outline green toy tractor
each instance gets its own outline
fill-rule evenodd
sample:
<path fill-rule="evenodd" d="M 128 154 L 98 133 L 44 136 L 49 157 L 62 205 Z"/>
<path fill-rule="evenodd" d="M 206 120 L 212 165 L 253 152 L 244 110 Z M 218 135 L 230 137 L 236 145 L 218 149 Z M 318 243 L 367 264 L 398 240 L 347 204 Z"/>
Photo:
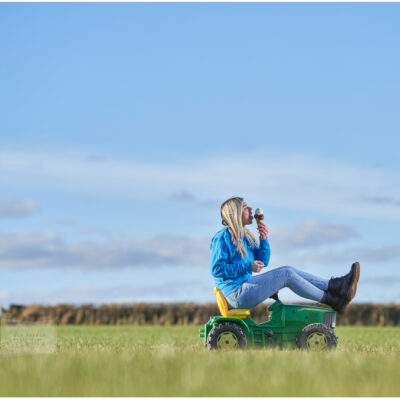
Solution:
<path fill-rule="evenodd" d="M 270 314 L 269 321 L 257 324 L 250 317 L 250 311 L 246 309 L 235 309 L 229 310 L 225 299 L 218 288 L 214 288 L 221 316 L 213 316 L 200 331 L 200 337 L 204 338 L 205 347 L 209 349 L 236 349 L 248 346 L 257 347 L 288 347 L 313 350 L 323 350 L 337 347 L 337 337 L 334 331 L 336 319 L 336 312 L 322 307 L 298 305 L 284 305 L 280 300 L 276 300 L 269 308 Z"/>

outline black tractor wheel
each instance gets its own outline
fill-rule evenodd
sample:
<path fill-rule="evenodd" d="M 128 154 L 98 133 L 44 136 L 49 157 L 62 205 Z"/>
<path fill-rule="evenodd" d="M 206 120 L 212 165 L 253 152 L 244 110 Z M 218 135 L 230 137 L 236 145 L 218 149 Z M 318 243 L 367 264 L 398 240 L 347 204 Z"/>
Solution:
<path fill-rule="evenodd" d="M 237 349 L 246 347 L 247 343 L 247 338 L 240 326 L 234 323 L 226 322 L 216 325 L 209 333 L 207 339 L 207 348 L 210 350 Z"/>
<path fill-rule="evenodd" d="M 297 345 L 300 349 L 315 350 L 325 350 L 335 348 L 337 345 L 337 338 L 333 330 L 324 324 L 318 323 L 314 323 L 304 327 L 296 339 Z"/>

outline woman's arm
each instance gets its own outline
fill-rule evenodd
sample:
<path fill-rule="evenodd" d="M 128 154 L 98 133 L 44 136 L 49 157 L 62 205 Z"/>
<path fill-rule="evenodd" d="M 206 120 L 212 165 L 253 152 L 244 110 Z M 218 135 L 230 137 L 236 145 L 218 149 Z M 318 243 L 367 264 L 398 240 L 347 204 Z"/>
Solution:
<path fill-rule="evenodd" d="M 230 263 L 229 249 L 223 237 L 219 237 L 218 240 L 211 242 L 211 269 L 213 277 L 218 277 L 230 279 L 236 278 L 247 273 L 252 273 L 252 265 L 251 261 L 247 261 L 242 263 Z"/>
<path fill-rule="evenodd" d="M 256 260 L 259 260 L 263 262 L 265 267 L 268 266 L 271 252 L 270 247 L 268 240 L 269 239 L 263 239 L 265 240 L 260 240 L 260 246 L 254 250 L 254 255 Z"/>
<path fill-rule="evenodd" d="M 255 259 L 264 262 L 264 266 L 267 267 L 270 259 L 270 254 L 271 252 L 269 243 L 267 238 L 268 238 L 269 231 L 267 227 L 261 220 L 257 220 L 257 230 L 259 231 L 260 237 L 260 243 L 259 247 L 255 249 L 254 253 Z"/>

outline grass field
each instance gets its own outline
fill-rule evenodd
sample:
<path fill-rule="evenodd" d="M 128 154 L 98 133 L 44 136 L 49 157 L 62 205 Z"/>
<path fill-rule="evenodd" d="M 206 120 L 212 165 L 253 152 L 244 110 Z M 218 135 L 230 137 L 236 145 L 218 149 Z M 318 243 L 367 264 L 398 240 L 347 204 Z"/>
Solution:
<path fill-rule="evenodd" d="M 219 352 L 205 351 L 196 326 L 59 326 L 55 328 L 55 352 L 50 354 L 2 354 L 0 360 L 0 396 L 7 396 L 400 396 L 400 328 L 379 327 L 338 327 L 339 345 L 336 350 L 322 353 L 271 349 Z"/>

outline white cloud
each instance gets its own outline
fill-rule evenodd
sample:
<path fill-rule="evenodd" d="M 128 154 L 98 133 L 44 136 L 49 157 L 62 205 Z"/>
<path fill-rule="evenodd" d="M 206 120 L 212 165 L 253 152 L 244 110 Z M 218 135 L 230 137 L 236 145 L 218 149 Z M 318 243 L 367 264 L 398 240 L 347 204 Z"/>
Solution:
<path fill-rule="evenodd" d="M 114 239 L 68 243 L 57 235 L 38 232 L 23 233 L 0 233 L 0 268 L 17 269 L 30 268 L 76 268 L 81 269 L 126 268 L 171 266 L 208 267 L 210 238 L 193 238 L 170 235 L 161 235 L 146 239 L 138 238 L 119 240 Z M 306 220 L 291 228 L 281 226 L 272 229 L 273 235 L 270 239 L 274 263 L 287 263 L 331 265 L 357 260 L 367 260 L 371 262 L 387 262 L 400 258 L 400 245 L 389 245 L 380 247 L 358 246 L 341 246 L 339 250 L 336 245 L 345 243 L 357 234 L 345 226 L 312 220 Z"/>
<path fill-rule="evenodd" d="M 39 209 L 37 202 L 28 199 L 18 199 L 3 195 L 0 195 L 0 218 L 9 218 L 22 217 L 27 216 L 35 212 Z"/>
<path fill-rule="evenodd" d="M 231 194 L 239 194 L 257 201 L 265 207 L 278 206 L 294 210 L 327 212 L 332 214 L 357 216 L 390 220 L 399 220 L 398 203 L 400 196 L 400 186 L 393 183 L 400 181 L 400 172 L 384 170 L 325 159 L 303 154 L 292 154 L 263 150 L 257 152 L 178 160 L 173 163 L 141 162 L 128 159 L 113 159 L 102 156 L 90 157 L 81 152 L 54 151 L 50 152 L 21 151 L 1 150 L 0 155 L 0 183 L 12 182 L 27 186 L 42 187 L 84 194 L 97 194 L 103 196 L 122 195 L 133 198 L 152 199 L 157 198 L 182 200 L 211 201 L 215 200 L 219 203 Z M 372 199 L 385 199 L 384 207 L 380 201 L 369 201 Z"/>
<path fill-rule="evenodd" d="M 217 210 L 220 205 L 220 203 L 214 199 L 203 199 L 197 196 L 191 192 L 187 190 L 183 189 L 183 190 L 176 192 L 169 196 L 169 199 L 178 203 L 187 204 L 191 204 L 195 206 L 206 207 L 208 208 L 213 207 Z"/>
<path fill-rule="evenodd" d="M 336 265 L 352 261 L 361 261 L 359 262 L 367 261 L 370 263 L 375 263 L 379 265 L 383 263 L 389 262 L 400 258 L 400 245 L 395 245 L 377 246 L 373 247 L 372 246 L 361 246 L 341 247 L 340 249 L 318 250 L 311 251 L 296 255 L 296 259 L 301 263 L 310 263 L 322 265 Z"/>
<path fill-rule="evenodd" d="M 344 225 L 321 222 L 311 218 L 299 222 L 294 228 L 280 225 L 271 226 L 271 234 L 273 238 L 275 250 L 284 252 L 307 248 L 311 247 L 315 248 L 320 246 L 346 242 L 350 239 L 357 237 L 357 234 L 350 228 Z"/>
<path fill-rule="evenodd" d="M 156 267 L 168 265 L 178 266 L 183 265 L 208 265 L 209 259 L 209 254 L 208 250 L 209 244 L 207 239 L 196 239 L 174 236 L 159 236 L 149 239 L 113 240 L 94 242 L 67 243 L 59 236 L 52 234 L 45 234 L 38 232 L 28 233 L 0 233 L 0 268 L 18 269 L 29 268 L 53 268 L 68 267 L 85 269 L 139 267 Z"/>

